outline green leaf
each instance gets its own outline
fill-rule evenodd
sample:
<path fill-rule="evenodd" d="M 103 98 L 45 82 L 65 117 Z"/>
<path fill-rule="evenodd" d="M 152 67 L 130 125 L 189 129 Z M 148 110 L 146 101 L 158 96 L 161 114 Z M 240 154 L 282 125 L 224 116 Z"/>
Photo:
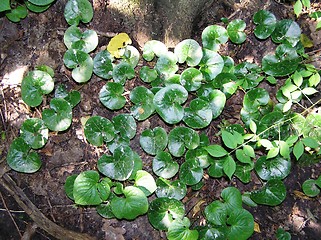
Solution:
<path fill-rule="evenodd" d="M 45 94 L 49 94 L 54 88 L 54 81 L 52 77 L 46 72 L 38 70 L 36 70 L 28 73 L 23 79 L 21 85 L 21 92 L 22 100 L 27 104 L 32 107 L 35 107 L 40 105 L 43 99 L 43 95 Z"/>
<path fill-rule="evenodd" d="M 256 161 L 255 166 L 255 170 L 259 177 L 264 180 L 277 179 L 282 179 L 286 178 L 289 174 L 291 170 L 291 161 L 283 158 L 279 156 L 269 159 L 268 160 L 266 156 L 262 156 Z"/>
<path fill-rule="evenodd" d="M 168 137 L 166 132 L 163 128 L 159 127 L 157 127 L 152 130 L 150 129 L 145 129 L 141 134 L 140 139 L 139 141 L 141 146 L 145 152 L 152 155 L 156 155 L 158 152 L 162 151 L 166 148 L 168 140 Z"/>
<path fill-rule="evenodd" d="M 288 232 L 287 232 L 281 228 L 278 228 L 276 234 L 276 236 L 277 240 L 291 240 L 291 234 Z"/>
<path fill-rule="evenodd" d="M 304 138 L 309 138 L 306 140 L 306 145 L 304 141 L 304 144 L 307 146 L 313 148 L 314 146 L 317 147 L 317 146 L 316 142 L 310 139 L 311 138 L 318 141 L 319 142 L 321 142 L 321 115 L 318 113 L 310 113 L 306 118 L 306 119 L 303 124 L 303 129 L 301 125 L 301 127 L 303 134 Z M 301 122 L 300 122 L 301 124 L 303 123 Z"/>
<path fill-rule="evenodd" d="M 45 125 L 45 124 L 42 119 L 36 118 L 31 118 L 24 121 L 20 129 L 20 135 L 29 146 L 34 149 L 38 149 L 43 147 L 46 143 L 48 139 L 48 129 Z"/>
<path fill-rule="evenodd" d="M 208 49 L 203 49 L 203 57 L 199 65 L 200 67 L 200 69 L 199 69 L 205 78 L 206 81 L 212 81 L 216 76 L 222 72 L 224 65 L 224 61 L 222 57 L 216 52 Z"/>
<path fill-rule="evenodd" d="M 115 83 L 119 83 L 123 85 L 125 84 L 127 79 L 131 79 L 135 77 L 135 72 L 133 68 L 129 63 L 125 62 L 121 62 L 121 63 L 116 65 L 113 69 L 112 75 Z"/>
<path fill-rule="evenodd" d="M 191 230 L 189 229 L 190 225 L 190 220 L 186 217 L 182 218 L 184 219 L 176 219 L 169 225 L 167 236 L 168 240 L 183 240 L 181 239 L 188 240 L 193 240 L 198 239 L 199 234 L 197 230 Z"/>
<path fill-rule="evenodd" d="M 33 4 L 29 1 L 26 1 L 24 2 L 28 10 L 29 10 L 36 13 L 40 13 L 45 11 L 52 5 L 51 3 L 43 6 L 41 6 Z"/>
<path fill-rule="evenodd" d="M 42 6 L 44 6 L 52 3 L 56 0 L 28 0 L 29 2 L 35 5 Z"/>
<path fill-rule="evenodd" d="M 223 170 L 225 174 L 230 178 L 228 179 L 231 179 L 236 169 L 236 164 L 233 158 L 229 155 L 225 158 L 225 160 L 223 166 Z"/>
<path fill-rule="evenodd" d="M 303 182 L 305 183 L 302 184 L 302 188 L 304 193 L 305 194 L 310 197 L 315 197 L 320 194 L 320 190 L 316 184 L 316 181 L 312 179 L 309 179 Z"/>
<path fill-rule="evenodd" d="M 80 21 L 84 23 L 88 23 L 92 20 L 93 16 L 93 9 L 91 3 L 87 0 L 70 0 L 66 3 L 64 11 L 64 16 L 66 20 L 69 25 L 78 25 Z"/>
<path fill-rule="evenodd" d="M 76 174 L 72 174 L 74 175 L 71 175 L 67 177 L 64 185 L 64 189 L 67 196 L 72 200 L 74 200 L 73 191 L 74 184 L 75 180 L 78 175 Z"/>
<path fill-rule="evenodd" d="M 264 10 L 260 10 L 254 14 L 253 18 L 253 22 L 257 25 L 254 31 L 255 36 L 260 39 L 265 39 L 269 37 L 271 35 L 275 28 L 276 23 L 276 19 L 275 15 L 268 11 Z"/>
<path fill-rule="evenodd" d="M 250 157 L 253 158 L 255 158 L 255 153 L 253 147 L 252 147 L 248 145 L 244 145 L 243 148 L 243 150 L 244 154 L 245 154 Z"/>
<path fill-rule="evenodd" d="M 171 52 L 168 52 L 160 56 L 156 63 L 155 68 L 157 70 L 158 74 L 161 78 L 165 80 L 172 76 L 178 71 L 177 58 L 175 54 Z"/>
<path fill-rule="evenodd" d="M 302 93 L 306 95 L 312 95 L 318 92 L 315 88 L 311 87 L 307 87 L 303 89 L 302 88 Z"/>
<path fill-rule="evenodd" d="M 64 43 L 68 49 L 77 49 L 87 53 L 91 52 L 97 47 L 98 43 L 98 37 L 97 33 L 93 30 L 85 30 L 84 32 L 79 28 L 75 25 L 71 25 L 65 32 L 64 37 Z"/>
<path fill-rule="evenodd" d="M 223 167 L 223 165 L 225 161 L 224 157 L 223 159 L 219 160 L 214 160 L 210 167 L 209 166 L 208 173 L 209 175 L 214 178 L 220 178 L 224 176 Z"/>
<path fill-rule="evenodd" d="M 171 178 L 176 175 L 177 171 L 178 173 L 179 166 L 177 162 L 172 159 L 171 155 L 167 152 L 159 151 L 153 160 L 152 165 L 153 171 L 156 175 L 166 179 Z"/>
<path fill-rule="evenodd" d="M 219 158 L 220 157 L 226 156 L 228 153 L 224 148 L 219 145 L 218 145 L 214 144 L 216 145 L 211 145 L 207 147 L 204 148 L 207 150 L 207 151 L 211 156 Z"/>
<path fill-rule="evenodd" d="M 307 138 L 304 138 L 301 140 L 304 145 L 311 148 L 315 148 L 319 147 L 319 143 L 313 138 L 309 137 L 305 137 Z"/>
<path fill-rule="evenodd" d="M 185 213 L 185 209 L 183 203 L 176 199 L 170 198 L 166 198 L 162 197 L 164 198 L 157 198 L 150 203 L 149 211 L 147 212 L 149 221 L 153 227 L 159 230 L 167 230 L 168 228 L 175 219 L 181 219 L 183 218 Z"/>
<path fill-rule="evenodd" d="M 236 91 L 238 89 L 239 83 L 237 83 L 237 79 L 235 75 L 230 73 L 221 73 L 216 76 L 215 81 L 213 81 L 213 86 L 216 88 L 220 89 L 226 96 L 226 98 L 228 98 L 232 96 Z"/>
<path fill-rule="evenodd" d="M 197 99 L 193 99 L 190 103 L 190 106 L 186 108 L 185 109 L 183 120 L 186 124 L 186 125 L 195 129 L 205 128 L 206 127 L 211 123 L 213 114 L 210 106 L 208 102 L 199 98 L 195 98 Z"/>
<path fill-rule="evenodd" d="M 221 43 L 222 44 L 223 44 L 227 42 L 228 38 L 227 30 L 223 27 L 218 25 L 212 25 L 205 28 L 202 33 L 202 38 L 203 48 L 205 48 L 214 51 L 218 51 Z"/>
<path fill-rule="evenodd" d="M 115 216 L 112 212 L 110 204 L 110 202 L 109 202 L 106 204 L 103 203 L 96 206 L 96 210 L 98 214 L 104 218 L 111 219 L 111 218 L 115 218 Z"/>
<path fill-rule="evenodd" d="M 303 5 L 307 8 L 310 8 L 310 0 L 302 0 Z"/>
<path fill-rule="evenodd" d="M 113 82 L 107 82 L 101 89 L 99 94 L 99 98 L 102 104 L 107 108 L 113 110 L 118 110 L 124 107 L 124 106 L 126 102 L 126 98 L 122 95 L 124 91 L 124 88 L 121 83 Z"/>
<path fill-rule="evenodd" d="M 195 130 L 185 127 L 176 127 L 170 131 L 168 138 L 168 148 L 171 154 L 176 157 L 182 157 L 186 149 L 194 149 L 198 147 L 200 142 L 200 140 L 199 136 Z"/>
<path fill-rule="evenodd" d="M 186 68 L 182 73 L 180 77 L 180 84 L 188 91 L 195 91 L 200 88 L 202 83 L 203 77 L 202 73 L 197 69 L 195 68 Z"/>
<path fill-rule="evenodd" d="M 134 186 L 138 187 L 144 192 L 146 196 L 150 196 L 156 189 L 157 188 L 156 183 L 152 175 L 149 173 L 143 170 L 138 170 L 135 176 L 135 182 Z"/>
<path fill-rule="evenodd" d="M 209 166 L 212 159 L 212 158 L 205 149 L 206 148 L 199 148 L 198 146 L 198 148 L 190 150 L 187 151 L 185 155 L 185 160 L 187 161 L 194 160 L 198 162 L 201 168 L 206 168 Z M 201 147 L 201 144 L 200 145 Z"/>
<path fill-rule="evenodd" d="M 225 145 L 226 146 L 231 149 L 235 149 L 237 147 L 238 143 L 236 140 L 236 139 L 233 134 L 227 131 L 223 130 L 222 131 L 222 139 Z"/>
<path fill-rule="evenodd" d="M 277 179 L 270 179 L 261 189 L 251 192 L 251 196 L 252 200 L 258 204 L 273 206 L 276 206 L 280 204 L 285 200 L 286 194 L 286 189 L 284 184 L 281 180 Z"/>
<path fill-rule="evenodd" d="M 125 49 L 125 51 L 122 57 L 122 62 L 126 62 L 127 63 L 133 68 L 135 68 L 136 67 L 138 63 L 140 58 L 140 54 L 138 50 L 133 46 L 129 45 L 127 45 Z"/>
<path fill-rule="evenodd" d="M 39 170 L 42 164 L 39 155 L 35 152 L 31 151 L 31 150 L 30 146 L 26 143 L 22 137 L 18 137 L 11 143 L 7 156 L 7 162 L 10 168 L 11 168 L 16 171 L 24 173 L 33 173 Z"/>
<path fill-rule="evenodd" d="M 181 165 L 179 173 L 179 179 L 184 183 L 187 185 L 194 185 L 201 181 L 201 180 L 203 176 L 203 170 L 200 166 L 198 162 L 199 161 L 192 160 L 188 160 L 190 161 L 186 161 Z"/>
<path fill-rule="evenodd" d="M 148 210 L 148 201 L 143 191 L 136 187 L 132 186 L 129 186 L 124 188 L 123 193 L 125 197 L 125 198 L 116 197 L 112 198 L 111 203 L 111 209 L 116 218 L 121 219 L 132 220 L 141 215 L 145 214 Z"/>
<path fill-rule="evenodd" d="M 129 178 L 134 168 L 134 160 L 133 158 L 134 154 L 132 150 L 129 146 L 119 146 L 114 150 L 113 155 L 114 156 L 110 156 L 105 154 L 100 157 L 97 164 L 99 172 L 112 179 L 120 181 L 123 181 Z"/>
<path fill-rule="evenodd" d="M 76 204 L 81 205 L 98 205 L 104 201 L 109 197 L 110 193 L 110 187 L 107 180 L 102 179 L 100 182 L 99 177 L 99 173 L 95 171 L 89 170 L 90 171 L 86 171 L 79 174 L 74 181 L 73 192 L 73 196 Z"/>
<path fill-rule="evenodd" d="M 5 14 L 6 17 L 11 21 L 16 23 L 23 19 L 27 16 L 28 12 L 26 6 L 22 5 L 18 5 L 18 6 Z"/>
<path fill-rule="evenodd" d="M 250 157 L 246 154 L 245 154 L 244 150 L 240 149 L 237 149 L 235 153 L 236 153 L 236 157 L 239 161 L 243 163 L 247 163 L 251 164 L 252 162 Z"/>
<path fill-rule="evenodd" d="M 145 43 L 143 49 L 143 58 L 147 61 L 152 61 L 155 56 L 155 54 L 158 58 L 168 51 L 166 45 L 163 43 L 159 41 L 155 40 L 150 40 Z"/>
<path fill-rule="evenodd" d="M 239 19 L 235 19 L 230 22 L 229 23 L 227 27 L 227 32 L 229 37 L 232 42 L 236 44 L 240 44 L 244 42 L 246 39 L 246 34 L 244 33 L 245 27 L 246 29 L 246 24 L 243 20 Z"/>
<path fill-rule="evenodd" d="M 268 158 L 266 159 L 270 159 L 276 157 L 279 153 L 280 150 L 279 147 L 271 147 L 273 148 L 269 149 L 268 153 L 266 157 Z"/>
<path fill-rule="evenodd" d="M 174 53 L 177 57 L 179 63 L 183 63 L 186 62 L 188 66 L 195 66 L 199 64 L 201 60 L 203 55 L 201 46 L 194 40 L 192 39 L 185 39 L 179 43 L 175 46 Z"/>
<path fill-rule="evenodd" d="M 226 101 L 226 97 L 224 93 L 221 91 L 210 86 L 213 84 L 208 83 L 210 84 L 206 84 L 201 87 L 197 93 L 199 98 L 206 100 L 209 104 L 212 111 L 212 119 L 214 119 L 218 117 L 222 112 L 225 106 Z"/>
<path fill-rule="evenodd" d="M 299 26 L 295 21 L 288 19 L 277 21 L 275 29 L 271 35 L 273 41 L 276 43 L 290 44 L 293 48 L 300 40 L 301 30 Z"/>
<path fill-rule="evenodd" d="M 50 102 L 50 109 L 44 109 L 42 113 L 42 118 L 48 128 L 53 131 L 62 131 L 66 130 L 70 127 L 72 120 L 72 109 L 70 104 L 65 100 L 61 98 L 53 98 Z"/>
<path fill-rule="evenodd" d="M 67 101 L 71 106 L 73 108 L 80 102 L 81 98 L 80 92 L 75 90 L 68 92 L 65 85 L 59 84 L 61 85 L 58 85 L 55 91 L 55 98 L 61 98 Z"/>
<path fill-rule="evenodd" d="M 156 182 L 157 187 L 156 192 L 157 197 L 159 198 L 163 197 L 172 198 L 179 200 L 183 199 L 186 195 L 187 191 L 186 185 L 180 181 L 178 180 L 172 181 L 162 178 L 158 178 Z"/>
<path fill-rule="evenodd" d="M 294 145 L 293 149 L 293 153 L 297 161 L 298 159 L 299 161 L 299 159 L 302 155 L 304 152 L 304 146 L 302 142 L 303 141 L 299 141 Z"/>
<path fill-rule="evenodd" d="M 94 67 L 93 68 L 93 72 L 98 76 L 104 79 L 108 79 L 112 78 L 113 68 L 112 61 L 113 63 L 113 58 L 111 54 L 106 50 L 102 50 L 104 51 L 100 51 L 94 58 L 93 63 Z"/>
<path fill-rule="evenodd" d="M 172 84 L 163 88 L 160 90 L 155 94 L 153 102 L 155 106 L 155 108 L 157 112 L 164 121 L 170 124 L 175 124 L 179 122 L 183 119 L 184 114 L 184 110 L 182 106 L 180 105 L 183 104 L 187 99 L 188 93 L 185 88 L 180 85 L 176 84 Z"/>
<path fill-rule="evenodd" d="M 130 95 L 130 99 L 134 104 L 135 105 L 131 107 L 131 113 L 134 117 L 136 119 L 139 121 L 144 120 L 151 116 L 155 111 L 155 107 L 153 102 L 154 96 L 154 94 L 148 89 L 143 86 L 137 86 L 131 91 Z"/>
<path fill-rule="evenodd" d="M 111 142 L 107 143 L 108 148 L 111 153 L 113 153 L 115 150 L 116 149 L 121 146 L 123 147 L 125 146 L 129 146 L 130 144 L 130 139 L 126 137 L 123 137 L 118 134 L 116 135 L 115 136 L 115 137 Z"/>
<path fill-rule="evenodd" d="M 297 0 L 293 6 L 294 12 L 294 14 L 295 12 L 297 19 L 302 12 L 303 8 L 303 6 L 301 0 Z"/>
<path fill-rule="evenodd" d="M 252 177 L 251 178 L 251 173 L 254 167 L 254 163 L 253 162 L 249 163 L 245 163 L 237 162 L 236 165 L 236 169 L 234 174 L 238 179 L 244 183 L 249 183 L 251 181 Z"/>
<path fill-rule="evenodd" d="M 290 149 L 288 144 L 286 143 L 288 142 L 283 141 L 279 141 L 280 155 L 285 158 L 288 159 L 290 159 Z"/>
<path fill-rule="evenodd" d="M 246 93 L 243 100 L 243 108 L 248 111 L 251 112 L 256 112 L 260 106 L 268 104 L 268 103 L 270 99 L 269 94 L 265 89 L 261 88 L 254 88 Z"/>
<path fill-rule="evenodd" d="M 103 117 L 99 116 L 91 116 L 86 122 L 84 129 L 84 133 L 87 140 L 92 144 L 96 146 L 101 146 L 105 141 L 105 143 L 109 142 L 113 140 L 115 136 L 115 131 L 113 123 L 109 120 Z"/>
<path fill-rule="evenodd" d="M 64 64 L 65 64 L 67 68 L 73 69 L 72 72 L 72 77 L 75 81 L 79 83 L 83 83 L 89 81 L 92 75 L 93 69 L 93 61 L 89 54 L 83 51 L 76 49 L 68 49 L 65 53 L 63 58 Z"/>
<path fill-rule="evenodd" d="M 157 78 L 158 75 L 156 70 L 155 69 L 151 69 L 147 66 L 144 66 L 140 69 L 139 74 L 140 77 L 144 82 L 149 83 L 153 81 Z"/>
<path fill-rule="evenodd" d="M 226 209 L 225 204 L 217 200 L 215 201 L 214 201 L 206 207 L 204 212 L 207 220 L 212 224 L 215 225 L 220 226 L 225 224 L 227 216 L 227 212 Z"/>
<path fill-rule="evenodd" d="M 122 137 L 131 139 L 135 137 L 136 133 L 136 129 L 137 127 L 135 119 L 130 115 L 128 114 L 120 114 L 114 117 L 113 117 L 112 121 L 115 129 L 115 133 L 119 133 Z"/>
<path fill-rule="evenodd" d="M 10 0 L 4 0 L 0 2 L 0 12 L 3 12 L 11 9 L 10 4 Z"/>
<path fill-rule="evenodd" d="M 254 230 L 254 219 L 251 213 L 244 209 L 238 209 L 233 211 L 232 211 L 228 217 L 226 223 L 231 227 L 229 227 L 227 236 L 229 240 L 243 240 L 247 239 L 253 234 Z"/>

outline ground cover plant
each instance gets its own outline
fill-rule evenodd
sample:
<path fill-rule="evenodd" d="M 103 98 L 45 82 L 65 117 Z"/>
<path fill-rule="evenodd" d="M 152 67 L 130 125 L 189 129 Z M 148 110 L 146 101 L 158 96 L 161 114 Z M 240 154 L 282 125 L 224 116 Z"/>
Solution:
<path fill-rule="evenodd" d="M 253 34 L 261 40 L 270 39 L 276 44 L 275 52 L 263 57 L 261 66 L 248 62 L 243 62 L 236 65 L 231 57 L 219 55 L 220 46 L 228 41 L 241 45 L 246 39 L 245 22 L 239 19 L 229 21 L 222 25 L 211 25 L 203 30 L 201 44 L 192 39 L 182 40 L 173 50 L 169 50 L 161 41 L 151 40 L 144 45 L 141 58 L 139 51 L 133 46 L 127 34 L 121 33 L 111 40 L 106 50 L 102 50 L 93 57 L 89 54 L 97 47 L 98 35 L 91 29 L 83 31 L 78 27 L 79 22 L 90 22 L 92 10 L 81 9 L 75 14 L 66 5 L 65 17 L 70 26 L 65 32 L 64 43 L 68 49 L 63 58 L 64 65 L 72 71 L 72 79 L 78 83 L 86 84 L 94 74 L 107 81 L 98 94 L 101 102 L 105 107 L 116 112 L 126 105 L 131 107 L 109 119 L 99 116 L 91 116 L 84 124 L 84 135 L 89 143 L 96 146 L 107 146 L 108 150 L 97 161 L 97 170 L 89 170 L 67 177 L 65 186 L 66 194 L 78 206 L 95 206 L 101 217 L 131 220 L 146 214 L 153 228 L 166 231 L 167 239 L 247 239 L 253 234 L 255 223 L 252 214 L 246 209 L 259 205 L 277 206 L 283 202 L 287 193 L 283 180 L 290 174 L 292 163 L 308 156 L 318 156 L 320 152 L 320 114 L 314 108 L 319 103 L 311 100 L 320 81 L 320 70 L 308 63 L 309 59 L 305 52 L 299 25 L 291 19 L 278 20 L 271 12 L 260 10 L 252 17 L 256 27 Z M 52 68 L 42 65 L 24 77 L 22 84 L 22 100 L 31 107 L 39 106 L 44 96 L 56 89 L 48 109 L 42 110 L 42 119 L 27 119 L 21 127 L 21 134 L 12 142 L 7 158 L 8 165 L 14 170 L 25 173 L 36 172 L 41 166 L 41 161 L 36 151 L 45 145 L 50 131 L 57 132 L 66 130 L 71 126 L 73 108 L 81 101 L 79 91 L 67 91 L 63 85 L 54 87 Z M 221 193 L 221 198 L 207 203 L 203 211 L 206 222 L 199 226 L 191 225 L 192 220 L 187 218 L 183 201 L 189 187 L 196 191 L 202 187 L 204 172 L 213 178 L 237 178 L 244 183 L 249 183 L 253 172 L 261 179 L 263 188 L 241 193 L 236 187 L 227 187 Z M 222 124 L 220 133 L 221 143 L 211 143 L 206 131 L 213 119 L 217 118 L 225 107 L 226 101 L 238 91 L 244 91 L 244 97 L 240 114 L 242 124 Z M 170 127 L 169 131 L 161 127 L 145 129 L 138 137 L 136 131 L 136 121 L 143 121 L 156 114 Z M 142 158 L 130 147 L 130 140 L 137 136 L 142 149 L 154 158 L 152 162 L 153 173 L 143 170 Z M 303 184 L 303 192 L 312 197 L 319 194 L 320 182 L 319 178 Z M 269 92 L 259 85 L 265 81 L 272 85 L 282 83 L 276 96 L 270 96 Z M 137 86 L 126 93 L 124 85 L 137 75 L 142 79 L 142 86 Z M 70 0 L 70 4 L 84 1 Z"/>

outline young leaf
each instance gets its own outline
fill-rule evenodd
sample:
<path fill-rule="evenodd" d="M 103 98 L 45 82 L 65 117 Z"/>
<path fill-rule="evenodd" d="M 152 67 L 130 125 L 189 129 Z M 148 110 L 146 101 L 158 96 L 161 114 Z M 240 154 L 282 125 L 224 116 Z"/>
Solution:
<path fill-rule="evenodd" d="M 158 75 L 156 70 L 155 69 L 151 69 L 147 66 L 143 66 L 140 70 L 139 75 L 142 80 L 147 83 L 149 83 L 153 81 L 157 78 Z"/>
<path fill-rule="evenodd" d="M 293 149 L 293 153 L 296 158 L 296 160 L 300 160 L 299 159 L 302 155 L 304 152 L 304 146 L 302 142 L 303 141 L 299 141 L 294 145 Z"/>
<path fill-rule="evenodd" d="M 223 59 L 217 52 L 206 49 L 203 49 L 203 57 L 199 65 L 200 67 L 200 69 L 199 69 L 205 78 L 206 81 L 212 81 L 216 76 L 222 72 L 224 65 L 224 61 Z"/>
<path fill-rule="evenodd" d="M 186 90 L 190 92 L 191 91 L 195 91 L 200 88 L 202 83 L 203 77 L 202 73 L 197 69 L 195 68 L 186 68 L 182 73 L 180 77 L 180 84 L 185 87 Z"/>
<path fill-rule="evenodd" d="M 198 98 L 191 100 L 189 108 L 185 108 L 185 110 L 183 120 L 186 124 L 186 125 L 195 129 L 198 129 L 206 127 L 211 123 L 213 114 L 210 106 L 208 102 L 199 98 Z"/>
<path fill-rule="evenodd" d="M 269 37 L 275 29 L 276 19 L 275 15 L 268 11 L 264 10 L 260 10 L 254 14 L 253 18 L 253 22 L 257 25 L 254 31 L 255 36 L 260 39 L 265 39 Z"/>
<path fill-rule="evenodd" d="M 203 176 L 203 170 L 199 165 L 198 161 L 192 160 L 191 160 L 183 163 L 180 168 L 179 175 L 180 180 L 187 185 L 194 185 L 201 181 L 201 180 Z"/>
<path fill-rule="evenodd" d="M 222 112 L 224 108 L 226 102 L 226 98 L 225 94 L 221 91 L 217 89 L 214 89 L 213 85 L 209 83 L 204 85 L 198 90 L 197 94 L 200 99 L 202 99 L 206 100 L 209 104 L 213 114 L 212 119 L 214 119 L 218 117 Z"/>
<path fill-rule="evenodd" d="M 108 79 L 112 78 L 113 67 L 112 62 L 113 62 L 113 58 L 110 53 L 106 50 L 104 50 L 100 52 L 94 57 L 93 63 L 94 67 L 93 68 L 93 72 L 98 76 L 104 79 Z"/>
<path fill-rule="evenodd" d="M 161 151 L 160 153 L 159 151 L 153 160 L 152 164 L 153 172 L 157 175 L 161 177 L 166 179 L 171 178 L 176 175 L 177 171 L 178 173 L 179 166 L 177 162 L 172 159 L 171 155 L 167 152 L 165 152 Z"/>
<path fill-rule="evenodd" d="M 302 185 L 303 192 L 308 196 L 311 197 L 315 197 L 320 194 L 320 190 L 316 184 L 316 181 L 312 179 L 309 179 L 305 181 L 304 182 Z"/>
<path fill-rule="evenodd" d="M 144 192 L 146 196 L 150 196 L 156 189 L 157 188 L 156 183 L 152 175 L 149 173 L 143 170 L 138 170 L 136 173 L 135 178 L 135 182 L 134 186 L 138 187 Z"/>
<path fill-rule="evenodd" d="M 244 33 L 245 27 L 246 29 L 246 24 L 243 20 L 239 19 L 235 19 L 230 22 L 227 27 L 227 32 L 230 39 L 233 43 L 239 44 L 243 43 L 246 39 L 246 34 Z"/>
<path fill-rule="evenodd" d="M 297 19 L 302 12 L 303 8 L 303 6 L 301 0 L 297 0 L 293 6 L 294 12 L 294 14 L 295 12 Z"/>
<path fill-rule="evenodd" d="M 165 44 L 159 41 L 155 40 L 152 40 L 145 43 L 143 49 L 143 58 L 147 61 L 152 61 L 155 56 L 155 54 L 158 58 L 168 51 L 167 48 Z"/>
<path fill-rule="evenodd" d="M 93 116 L 88 119 L 85 125 L 84 129 L 84 133 L 87 140 L 92 144 L 96 146 L 101 146 L 105 141 L 105 143 L 109 142 L 113 140 L 115 135 L 115 131 L 113 123 L 109 120 L 103 117 L 99 116 Z"/>
<path fill-rule="evenodd" d="M 137 127 L 135 119 L 132 116 L 128 114 L 120 114 L 116 116 L 115 115 L 112 120 L 115 130 L 115 132 L 120 134 L 122 137 L 131 139 L 135 137 L 136 133 L 136 127 Z"/>
<path fill-rule="evenodd" d="M 245 154 L 250 157 L 253 158 L 255 158 L 255 153 L 253 147 L 252 147 L 248 145 L 244 145 L 243 148 L 243 150 L 244 154 Z"/>
<path fill-rule="evenodd" d="M 221 43 L 222 44 L 223 44 L 227 42 L 228 38 L 227 30 L 224 27 L 216 25 L 212 25 L 205 28 L 202 33 L 202 38 L 203 48 L 205 48 L 214 51 L 218 51 Z"/>
<path fill-rule="evenodd" d="M 155 68 L 157 71 L 161 79 L 165 80 L 169 78 L 174 75 L 177 71 L 178 70 L 177 59 L 176 55 L 172 52 L 166 52 L 168 53 L 163 53 L 159 58 L 156 63 Z"/>
<path fill-rule="evenodd" d="M 134 69 L 129 63 L 125 62 L 121 62 L 121 63 L 115 66 L 112 73 L 113 79 L 115 83 L 119 83 L 123 85 L 125 84 L 127 79 L 131 79 L 135 77 L 135 73 Z"/>

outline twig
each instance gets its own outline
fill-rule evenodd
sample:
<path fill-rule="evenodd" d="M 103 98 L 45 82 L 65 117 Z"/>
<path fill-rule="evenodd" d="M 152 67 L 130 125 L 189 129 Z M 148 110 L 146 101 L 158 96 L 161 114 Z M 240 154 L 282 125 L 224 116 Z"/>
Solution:
<path fill-rule="evenodd" d="M 0 196 L 3 203 L 4 207 L 9 215 L 12 221 L 15 226 L 15 227 L 17 230 L 20 237 L 21 239 L 22 237 L 22 235 L 19 228 L 12 215 L 6 204 L 6 203 L 1 192 L 0 191 Z"/>

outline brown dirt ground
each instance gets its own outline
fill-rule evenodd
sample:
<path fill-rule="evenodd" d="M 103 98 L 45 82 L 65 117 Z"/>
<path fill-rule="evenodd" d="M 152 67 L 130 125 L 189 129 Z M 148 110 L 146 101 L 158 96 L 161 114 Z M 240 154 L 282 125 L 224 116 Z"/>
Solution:
<path fill-rule="evenodd" d="M 41 117 L 41 109 L 47 105 L 52 95 L 49 95 L 42 105 L 34 109 L 30 109 L 21 101 L 19 84 L 23 75 L 27 70 L 31 70 L 36 66 L 45 64 L 55 69 L 55 82 L 64 84 L 70 89 L 79 89 L 82 97 L 81 103 L 74 109 L 72 127 L 65 132 L 51 135 L 47 144 L 40 152 L 43 164 L 41 170 L 33 174 L 23 174 L 12 171 L 9 174 L 37 207 L 50 219 L 59 225 L 78 232 L 87 233 L 100 239 L 162 239 L 166 234 L 153 229 L 144 215 L 133 221 L 104 220 L 91 208 L 77 208 L 66 196 L 63 189 L 66 177 L 74 173 L 96 168 L 96 161 L 105 149 L 92 147 L 83 140 L 81 117 L 93 115 L 100 115 L 110 119 L 115 113 L 107 110 L 99 103 L 98 92 L 105 83 L 95 76 L 85 85 L 80 86 L 71 79 L 70 71 L 63 66 L 62 58 L 66 49 L 63 43 L 63 35 L 67 25 L 63 17 L 63 1 L 59 1 L 46 12 L 41 14 L 31 14 L 18 24 L 14 24 L 0 17 L 0 77 L 1 81 L 0 90 L 1 120 L 0 131 L 5 133 L 5 138 L 1 139 L 0 152 L 2 162 L 5 158 L 9 145 L 18 134 L 21 123 L 28 117 Z M 292 172 L 285 180 L 288 192 L 286 200 L 279 206 L 275 207 L 260 206 L 256 208 L 249 208 L 260 228 L 250 239 L 275 239 L 276 228 L 281 227 L 290 232 L 293 239 L 321 239 L 321 197 L 307 198 L 299 194 L 303 181 L 309 178 L 315 178 L 321 174 L 321 166 L 319 162 L 313 164 L 293 164 Z M 26 231 L 32 227 L 32 222 L 28 216 L 4 189 L 0 187 L 0 240 L 17 239 Z M 197 192 L 190 190 L 184 201 L 189 216 L 194 215 L 192 222 L 196 223 L 202 220 L 201 212 L 193 208 L 201 199 L 208 203 L 219 198 L 221 190 L 229 185 L 237 186 L 241 192 L 261 187 L 261 183 L 253 173 L 253 181 L 249 184 L 245 185 L 234 179 L 230 182 L 223 179 L 207 178 L 201 191 Z M 193 38 L 199 41 L 202 30 L 208 25 L 219 22 L 220 17 L 242 18 L 247 22 L 249 31 L 254 27 L 250 17 L 260 6 L 247 5 L 244 0 L 235 10 L 218 6 L 214 4 L 203 13 L 201 18 L 195 20 Z M 270 42 L 260 42 L 251 35 L 245 44 L 238 46 L 226 46 L 223 52 L 238 61 L 247 60 L 259 63 L 261 58 L 274 47 Z M 132 32 L 122 22 L 122 17 L 112 12 L 106 4 L 108 1 L 93 1 L 105 9 L 96 9 L 94 20 L 87 27 L 102 32 Z M 214 136 L 219 130 L 219 123 L 224 119 L 232 123 L 239 122 L 239 112 L 242 106 L 242 94 L 240 93 L 230 99 L 222 115 L 213 122 L 207 133 L 213 143 L 219 140 Z M 270 5 L 264 5 L 279 18 L 293 17 L 291 6 L 275 1 L 269 1 Z M 300 21 L 303 30 L 316 43 L 312 51 L 321 48 L 321 33 L 311 33 L 313 22 L 304 17 Z M 155 116 L 138 124 L 137 135 L 144 129 L 148 127 L 162 126 L 168 129 L 166 125 Z M 140 154 L 144 162 L 144 169 L 151 170 L 151 158 L 142 151 L 136 137 L 131 143 L 134 150 Z M 38 227 L 32 239 L 55 239 Z M 109 38 L 100 35 L 97 51 L 108 43 Z M 128 90 L 142 82 L 137 77 L 125 86 Z M 266 86 L 271 93 L 276 92 L 274 87 Z M 214 8 L 220 8 L 214 11 L 218 15 L 213 16 Z M 133 39 L 139 48 L 138 39 Z"/>

